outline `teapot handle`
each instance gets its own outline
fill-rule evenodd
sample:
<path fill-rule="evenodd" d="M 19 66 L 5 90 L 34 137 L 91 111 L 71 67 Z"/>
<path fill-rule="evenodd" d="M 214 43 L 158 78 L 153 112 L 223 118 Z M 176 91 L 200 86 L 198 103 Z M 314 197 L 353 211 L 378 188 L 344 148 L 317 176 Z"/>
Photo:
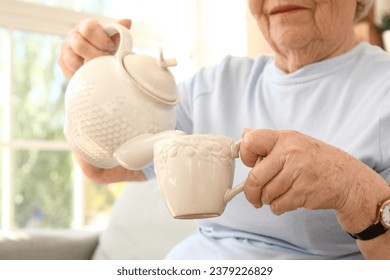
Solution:
<path fill-rule="evenodd" d="M 120 39 L 119 45 L 117 50 L 115 54 L 116 55 L 126 51 L 128 52 L 132 50 L 133 44 L 132 36 L 127 28 L 117 23 L 111 23 L 113 24 L 109 24 L 104 27 L 104 30 L 108 36 L 112 36 L 118 33 L 119 33 Z"/>

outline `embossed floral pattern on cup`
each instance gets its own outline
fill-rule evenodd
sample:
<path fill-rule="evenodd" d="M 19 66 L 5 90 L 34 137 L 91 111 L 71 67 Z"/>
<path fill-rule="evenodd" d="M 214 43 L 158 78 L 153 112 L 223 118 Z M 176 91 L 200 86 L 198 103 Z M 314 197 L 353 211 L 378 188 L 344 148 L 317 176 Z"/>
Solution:
<path fill-rule="evenodd" d="M 227 203 L 225 199 L 226 194 L 231 190 L 234 172 L 234 160 L 237 156 L 233 153 L 234 143 L 229 137 L 214 135 L 183 135 L 157 142 L 154 146 L 154 166 L 162 195 L 168 208 L 173 216 L 177 218 L 206 218 L 218 216 L 222 213 Z"/>

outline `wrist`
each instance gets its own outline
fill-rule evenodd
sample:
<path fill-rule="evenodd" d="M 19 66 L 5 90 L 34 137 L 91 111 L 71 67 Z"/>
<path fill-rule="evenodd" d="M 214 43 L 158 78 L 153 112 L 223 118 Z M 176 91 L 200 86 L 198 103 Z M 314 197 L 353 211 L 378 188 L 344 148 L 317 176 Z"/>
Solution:
<path fill-rule="evenodd" d="M 365 240 L 370 240 L 382 235 L 386 233 L 390 228 L 390 198 L 379 204 L 378 203 L 377 214 L 377 218 L 376 218 L 374 223 L 366 228 L 360 232 L 354 233 L 347 232 L 352 238 L 367 241 Z"/>
<path fill-rule="evenodd" d="M 378 223 L 378 214 L 379 206 L 389 199 L 390 199 L 390 188 L 386 181 L 377 174 L 376 174 L 381 180 L 370 180 L 370 184 L 363 184 L 360 182 L 356 184 L 356 187 L 352 188 L 349 195 L 342 208 L 336 211 L 336 214 L 340 224 L 343 228 L 343 229 L 349 233 L 360 233 L 371 226 Z"/>

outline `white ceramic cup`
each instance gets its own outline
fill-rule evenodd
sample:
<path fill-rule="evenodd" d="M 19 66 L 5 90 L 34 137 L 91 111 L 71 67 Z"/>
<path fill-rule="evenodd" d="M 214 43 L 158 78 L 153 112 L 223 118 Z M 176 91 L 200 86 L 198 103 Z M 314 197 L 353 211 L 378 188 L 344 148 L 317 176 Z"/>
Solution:
<path fill-rule="evenodd" d="M 154 167 L 158 183 L 166 204 L 173 217 L 181 219 L 190 219 L 209 218 L 219 216 L 223 213 L 227 203 L 237 194 L 243 191 L 243 182 L 234 188 L 232 188 L 235 164 L 235 159 L 238 158 L 240 142 L 234 143 L 232 139 L 228 137 L 216 135 L 195 135 L 180 135 L 159 141 L 154 146 Z"/>

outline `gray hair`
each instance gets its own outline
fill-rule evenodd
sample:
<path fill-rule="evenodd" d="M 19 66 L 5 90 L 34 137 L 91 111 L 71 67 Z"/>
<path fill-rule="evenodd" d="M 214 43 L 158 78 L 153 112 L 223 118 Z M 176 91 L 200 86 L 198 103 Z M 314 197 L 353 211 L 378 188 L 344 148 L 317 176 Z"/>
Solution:
<path fill-rule="evenodd" d="M 355 19 L 356 21 L 362 18 L 367 15 L 369 11 L 374 3 L 374 0 L 357 0 L 357 6 Z"/>

